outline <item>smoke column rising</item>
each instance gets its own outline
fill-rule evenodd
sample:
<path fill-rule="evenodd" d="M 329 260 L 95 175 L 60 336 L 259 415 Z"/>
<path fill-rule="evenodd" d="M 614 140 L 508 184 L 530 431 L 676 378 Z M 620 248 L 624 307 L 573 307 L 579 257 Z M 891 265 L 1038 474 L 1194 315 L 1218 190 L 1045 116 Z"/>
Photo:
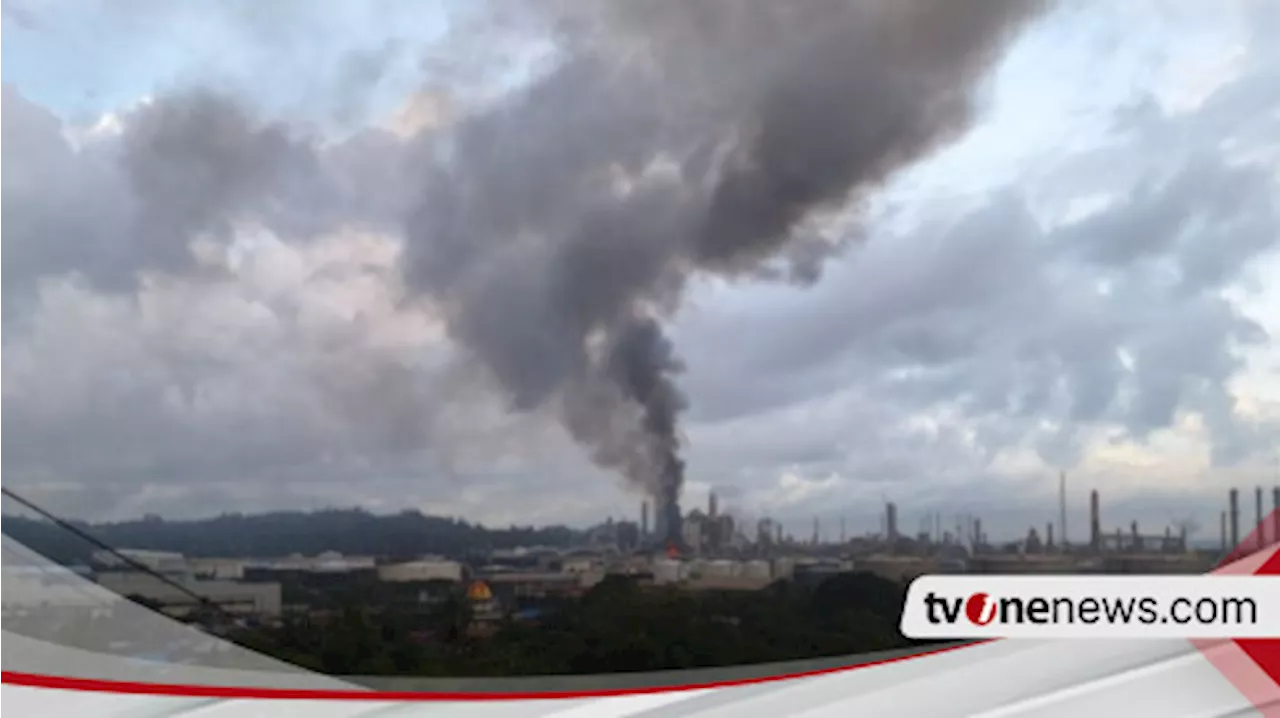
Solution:
<path fill-rule="evenodd" d="M 822 259 L 840 248 L 802 228 L 815 215 L 847 205 L 968 126 L 976 84 L 1011 34 L 1038 9 L 1027 2 L 898 2 L 703 0 L 696 3 L 645 2 L 542 4 L 563 53 L 556 68 L 498 106 L 462 121 L 447 142 L 408 226 L 407 279 L 445 305 L 452 334 L 490 368 L 520 411 L 554 402 L 567 428 L 601 466 L 616 468 L 662 502 L 677 497 L 684 475 L 676 426 L 686 402 L 673 380 L 681 367 L 659 321 L 673 311 L 690 276 L 700 272 L 733 276 L 777 273 L 780 260 L 795 280 L 814 280 Z"/>

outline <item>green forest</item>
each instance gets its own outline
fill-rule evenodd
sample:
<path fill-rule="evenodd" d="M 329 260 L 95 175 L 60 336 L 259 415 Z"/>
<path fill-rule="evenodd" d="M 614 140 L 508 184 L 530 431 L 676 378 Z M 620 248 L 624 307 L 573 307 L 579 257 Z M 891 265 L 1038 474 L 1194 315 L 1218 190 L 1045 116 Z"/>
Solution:
<path fill-rule="evenodd" d="M 622 577 L 607 578 L 581 598 L 549 606 L 538 621 L 506 620 L 492 635 L 477 637 L 467 630 L 471 617 L 465 598 L 453 596 L 421 616 L 377 610 L 353 596 L 329 619 L 293 618 L 274 628 L 243 629 L 231 636 L 240 644 L 302 666 L 337 675 L 464 676 L 498 676 L 588 674 L 726 666 L 862 653 L 913 645 L 897 631 L 904 588 L 864 572 L 833 576 L 815 587 L 780 580 L 762 591 L 698 592 L 638 585 Z"/>

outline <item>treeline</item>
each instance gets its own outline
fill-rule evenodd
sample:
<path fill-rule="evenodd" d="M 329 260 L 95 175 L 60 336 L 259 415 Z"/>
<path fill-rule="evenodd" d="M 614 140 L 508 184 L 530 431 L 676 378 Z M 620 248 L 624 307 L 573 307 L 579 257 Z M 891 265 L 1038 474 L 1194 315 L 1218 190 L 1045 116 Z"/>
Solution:
<path fill-rule="evenodd" d="M 228 514 L 204 520 L 170 521 L 154 517 L 115 523 L 75 524 L 112 547 L 174 551 L 195 557 L 272 557 L 299 554 L 310 556 L 332 550 L 343 554 L 410 558 L 427 553 L 456 557 L 497 549 L 539 545 L 562 547 L 576 544 L 583 534 L 565 527 L 513 527 L 493 529 L 457 519 L 428 516 L 412 510 L 393 515 L 376 515 L 359 509 L 306 512 L 279 512 L 254 515 Z M 12 515 L 3 516 L 3 533 L 47 557 L 64 564 L 87 562 L 96 547 L 72 533 L 44 520 Z"/>
<path fill-rule="evenodd" d="M 815 588 L 783 581 L 753 592 L 695 592 L 638 586 L 623 577 L 610 577 L 579 600 L 559 603 L 536 623 L 510 621 L 486 638 L 468 635 L 470 616 L 465 599 L 451 599 L 420 618 L 401 613 L 372 610 L 369 604 L 351 600 L 339 616 L 322 621 L 308 618 L 291 619 L 279 628 L 244 631 L 234 638 L 243 645 L 305 667 L 336 675 L 497 676 L 587 674 L 726 666 L 863 653 L 909 646 L 913 643 L 898 632 L 904 587 L 868 573 L 835 575 Z"/>

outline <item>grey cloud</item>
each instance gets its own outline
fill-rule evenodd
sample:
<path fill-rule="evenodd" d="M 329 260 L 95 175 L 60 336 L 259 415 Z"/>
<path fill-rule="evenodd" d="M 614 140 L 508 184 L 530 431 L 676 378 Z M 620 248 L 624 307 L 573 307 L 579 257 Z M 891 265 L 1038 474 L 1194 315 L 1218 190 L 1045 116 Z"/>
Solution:
<path fill-rule="evenodd" d="M 408 154 L 421 162 L 417 182 L 401 182 L 421 193 L 407 220 L 406 279 L 443 305 L 454 336 L 489 366 L 520 409 L 532 409 L 559 393 L 569 429 L 638 484 L 677 492 L 680 482 L 676 415 L 685 404 L 671 378 L 675 360 L 649 361 L 669 350 L 649 303 L 673 307 L 691 265 L 714 271 L 754 271 L 774 256 L 809 215 L 867 190 L 965 128 L 971 116 L 971 89 L 1011 32 L 1036 9 L 1027 3 L 986 3 L 978 13 L 919 3 L 892 6 L 828 3 L 765 8 L 734 2 L 715 2 L 691 11 L 657 3 L 581 25 L 566 39 L 567 59 L 518 95 L 463 120 L 431 160 L 430 151 Z M 138 270 L 188 271 L 192 238 L 226 235 L 236 220 L 259 217 L 277 232 L 315 231 L 331 221 L 370 222 L 370 209 L 396 209 L 381 185 L 340 185 L 335 170 L 377 167 L 357 151 L 329 152 L 280 124 L 259 121 L 227 97 L 195 89 L 166 95 L 128 117 L 115 169 L 128 183 L 127 212 L 113 224 L 86 214 L 87 228 L 61 232 L 73 251 L 88 241 L 110 254 L 96 261 L 38 263 L 30 274 L 77 270 L 111 288 L 126 286 Z M 676 162 L 679 173 L 646 177 L 622 196 L 609 182 L 620 171 L 630 181 L 656 161 Z M 643 68 L 611 48 L 591 43 L 596 38 L 658 46 Z M 814 278 L 823 253 L 802 247 L 789 254 L 801 264 L 795 276 Z M 72 173 L 81 157 L 55 141 L 48 142 Z M 599 360 L 588 345 L 600 333 L 616 359 Z M 20 243 L 31 244 L 60 228 L 38 227 Z M 363 151 L 392 150 L 366 134 Z M 690 37 L 684 27 L 694 19 L 704 31 Z M 38 210 L 34 224 L 56 221 Z M 698 67 L 683 80 L 673 69 Z M 553 17 L 575 12 L 547 5 Z M 341 168 L 331 167 L 330 156 L 348 159 Z M 56 130 L 46 121 L 39 130 L 51 138 Z M 245 15 L 250 28 L 262 18 Z"/>
<path fill-rule="evenodd" d="M 219 96 L 171 95 L 124 119 L 126 135 L 75 151 L 58 137 L 58 121 L 6 87 L 4 200 L 11 223 L 6 274 L 35 292 L 36 279 L 76 271 L 127 299 L 104 316 L 99 293 L 37 295 L 21 337 L 6 327 L 5 421 L 11 478 L 99 480 L 120 492 L 192 480 L 242 506 L 299 499 L 310 481 L 331 501 L 395 495 L 424 503 L 478 487 L 457 506 L 497 511 L 481 494 L 507 482 L 529 500 L 570 479 L 581 501 L 600 501 L 613 487 L 539 423 L 551 415 L 586 443 L 591 459 L 649 481 L 684 435 L 691 479 L 741 487 L 743 507 L 771 492 L 788 466 L 812 481 L 840 478 L 861 510 L 912 483 L 913 502 L 1026 511 L 1010 494 L 1044 479 L 991 465 L 1000 455 L 1027 449 L 1050 463 L 1071 464 L 1092 428 L 1113 423 L 1140 440 L 1184 410 L 1201 413 L 1220 465 L 1256 456 L 1269 428 L 1240 416 L 1224 386 L 1239 369 L 1232 346 L 1270 341 L 1217 294 L 1275 242 L 1274 175 L 1233 155 L 1268 138 L 1266 87 L 1246 77 L 1192 116 L 1134 113 L 1088 172 L 1033 179 L 955 217 L 928 204 L 914 229 L 888 232 L 863 215 L 834 243 L 804 226 L 811 214 L 875 192 L 881 182 L 967 127 L 972 82 L 998 41 L 974 50 L 943 44 L 940 80 L 922 59 L 905 78 L 933 92 L 886 94 L 885 116 L 844 100 L 881 81 L 871 70 L 840 73 L 842 59 L 876 51 L 877 43 L 808 43 L 779 31 L 791 24 L 843 28 L 864 12 L 927 40 L 946 30 L 902 10 L 817 4 L 788 19 L 745 2 L 563 9 L 534 19 L 570 17 L 564 62 L 512 98 L 460 108 L 460 124 L 410 139 L 370 129 L 330 147 Z M 309 326 L 290 296 L 251 296 L 273 316 L 269 323 L 227 326 L 217 308 L 146 327 L 150 276 L 139 286 L 138 269 L 183 270 L 190 303 L 243 277 L 193 268 L 189 240 L 241 217 L 259 221 L 302 251 L 311 236 L 347 223 L 406 233 L 403 278 L 381 270 L 361 280 L 387 287 L 405 281 L 447 319 L 468 371 L 441 375 L 414 349 L 388 349 L 367 323 L 417 311 L 406 292 L 354 319 Z M 813 287 L 751 295 L 737 314 L 691 313 L 706 274 L 747 282 L 798 260 Z M 1099 190 L 1120 198 L 1096 215 L 1064 228 L 1034 215 L 1030 198 L 1060 203 Z M 846 497 L 809 497 L 785 510 L 802 519 Z M 490 396 L 492 379 L 527 417 L 506 417 Z M 690 403 L 686 426 L 669 424 L 682 405 L 673 383 L 677 375 Z M 153 140 L 187 134 L 205 143 L 180 150 Z M 650 360 L 647 372 L 622 371 L 622 359 Z M 835 146 L 820 145 L 828 121 L 839 126 Z M 1247 127 L 1233 107 L 1265 111 Z M 183 498 L 137 498 L 180 510 Z M 944 423 L 936 432 L 918 426 L 925 415 Z M 816 60 L 825 72 L 787 74 Z M 610 184 L 621 175 L 633 182 L 628 194 Z M 809 158 L 812 178 L 789 162 Z M 563 514 L 595 518 L 587 505 Z M 806 113 L 821 98 L 830 112 Z"/>
<path fill-rule="evenodd" d="M 40 21 L 37 15 L 24 5 L 13 0 L 7 0 L 0 8 L 0 14 L 6 20 L 11 21 L 23 28 L 27 30 L 38 30 L 40 27 Z"/>
<path fill-rule="evenodd" d="M 1167 180 L 1154 173 L 1137 186 L 1120 207 L 1110 207 L 1060 231 L 1055 238 L 1069 249 L 1104 265 L 1129 266 L 1139 261 L 1175 257 L 1183 291 L 1194 293 L 1223 286 L 1235 277 L 1242 265 L 1270 247 L 1280 234 L 1274 203 L 1274 180 L 1271 170 L 1256 165 L 1232 166 L 1220 155 L 1197 150 Z"/>
<path fill-rule="evenodd" d="M 386 228 L 400 216 L 415 188 L 405 169 L 420 158 L 424 142 L 404 142 L 378 130 L 367 130 L 336 145 L 320 148 L 313 139 L 290 127 L 256 117 L 230 96 L 197 90 L 174 93 L 122 115 L 122 134 L 97 137 L 76 148 L 67 141 L 61 121 L 5 84 L 3 206 L 10 223 L 6 236 L 5 297 L 27 305 L 37 279 L 75 273 L 108 292 L 127 292 L 136 289 L 139 271 L 186 273 L 198 270 L 190 245 L 196 239 L 227 239 L 237 221 L 254 220 L 289 238 L 305 240 L 318 233 L 350 225 Z"/>
<path fill-rule="evenodd" d="M 895 426 L 911 413 L 956 406 L 991 455 L 1029 442 L 1049 464 L 1071 465 L 1080 457 L 1080 431 L 1098 422 L 1118 422 L 1137 441 L 1172 424 L 1178 410 L 1202 412 L 1211 427 L 1215 464 L 1232 464 L 1264 448 L 1257 428 L 1235 415 L 1226 385 L 1241 367 L 1236 349 L 1270 343 L 1265 331 L 1217 293 L 1278 241 L 1275 232 L 1258 232 L 1234 245 L 1220 242 L 1234 225 L 1272 226 L 1277 217 L 1268 191 L 1271 175 L 1254 167 L 1234 168 L 1193 158 L 1182 168 L 1188 177 L 1224 178 L 1225 187 L 1210 184 L 1200 193 L 1188 191 L 1183 202 L 1119 202 L 1068 228 L 1045 234 L 1015 195 L 1001 190 L 989 203 L 947 226 L 927 221 L 906 237 L 878 237 L 828 276 L 829 284 L 805 296 L 785 317 L 752 316 L 753 332 L 719 336 L 712 344 L 700 345 L 699 337 L 716 337 L 713 325 L 690 332 L 690 380 L 700 401 L 693 407 L 697 420 L 718 422 L 749 415 L 781 401 L 800 405 L 840 386 L 853 387 L 899 409 L 901 416 L 881 420 Z M 1142 252 L 1111 256 L 1101 273 L 1092 248 L 1129 241 L 1138 232 L 1151 244 Z M 1218 261 L 1209 274 L 1193 258 L 1210 252 Z M 1151 267 L 1173 267 L 1173 278 Z M 1102 279 L 1111 284 L 1107 293 L 1098 291 Z M 734 387 L 751 383 L 751 391 L 735 392 Z M 1132 368 L 1124 364 L 1122 352 L 1133 358 Z M 745 317 L 724 320 L 739 326 Z"/>
<path fill-rule="evenodd" d="M 68 284 L 45 284 L 40 305 L 21 341 L 6 342 L 4 413 L 5 468 L 15 480 L 102 481 L 124 486 L 144 482 L 265 481 L 333 470 L 325 464 L 367 457 L 374 462 L 431 453 L 436 461 L 465 442 L 451 422 L 477 419 L 465 408 L 483 394 L 474 375 L 454 365 L 449 348 L 426 339 L 402 339 L 405 325 L 427 321 L 411 310 L 396 310 L 394 294 L 363 299 L 357 291 L 365 282 L 387 283 L 387 267 L 379 271 L 359 268 L 336 280 L 319 273 L 283 297 L 242 273 L 226 277 L 153 283 L 132 298 L 114 298 Z M 348 295 L 354 319 L 325 312 L 334 293 Z M 501 430 L 481 421 L 473 426 Z"/>
<path fill-rule="evenodd" d="M 127 227 L 131 205 L 119 167 L 110 154 L 102 152 L 75 153 L 63 136 L 61 122 L 47 110 L 26 100 L 11 84 L 3 85 L 5 111 L 0 116 L 4 150 L 3 192 L 0 198 L 9 228 L 5 233 L 4 283 L 6 299 L 21 298 L 41 276 L 81 267 L 101 267 L 103 276 L 113 276 L 120 256 L 129 252 Z"/>
<path fill-rule="evenodd" d="M 138 111 L 128 122 L 122 138 L 122 164 L 141 211 L 130 228 L 139 243 L 138 256 L 146 259 L 150 268 L 181 270 L 191 257 L 186 244 L 189 239 L 206 233 L 224 237 L 230 229 L 228 225 L 252 203 L 272 201 L 268 194 L 276 182 L 275 174 L 292 161 L 307 161 L 309 153 L 296 147 L 283 126 L 257 126 L 241 107 L 225 98 L 197 90 L 167 97 Z"/>

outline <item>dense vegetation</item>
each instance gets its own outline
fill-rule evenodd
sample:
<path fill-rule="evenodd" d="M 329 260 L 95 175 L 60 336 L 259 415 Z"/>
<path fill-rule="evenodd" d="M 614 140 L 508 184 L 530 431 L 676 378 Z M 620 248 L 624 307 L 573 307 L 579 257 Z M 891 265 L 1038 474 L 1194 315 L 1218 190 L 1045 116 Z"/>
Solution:
<path fill-rule="evenodd" d="M 513 527 L 493 529 L 456 519 L 427 516 L 415 511 L 379 516 L 358 509 L 309 512 L 280 512 L 256 515 L 229 514 L 209 519 L 186 521 L 169 521 L 153 517 L 118 523 L 77 524 L 101 540 L 115 547 L 174 551 L 195 557 L 228 557 L 316 555 L 330 550 L 349 555 L 374 555 L 388 557 L 414 557 L 427 552 L 461 558 L 470 552 L 538 545 L 562 547 L 580 542 L 583 534 L 564 527 Z M 86 563 L 95 547 L 82 539 L 46 521 L 12 515 L 3 517 L 3 532 L 37 552 L 63 564 Z"/>
<path fill-rule="evenodd" d="M 903 587 L 866 573 L 837 575 L 814 588 L 783 581 L 753 592 L 694 592 L 638 586 L 620 577 L 607 579 L 578 600 L 552 605 L 537 623 L 508 621 L 489 637 L 474 637 L 466 630 L 472 616 L 464 599 L 453 597 L 419 617 L 396 611 L 379 612 L 368 603 L 349 596 L 344 609 L 326 620 L 303 618 L 287 620 L 281 628 L 246 630 L 234 636 L 242 644 L 297 664 L 337 675 L 496 676 L 601 673 L 722 666 L 861 653 L 910 645 L 897 630 Z"/>

